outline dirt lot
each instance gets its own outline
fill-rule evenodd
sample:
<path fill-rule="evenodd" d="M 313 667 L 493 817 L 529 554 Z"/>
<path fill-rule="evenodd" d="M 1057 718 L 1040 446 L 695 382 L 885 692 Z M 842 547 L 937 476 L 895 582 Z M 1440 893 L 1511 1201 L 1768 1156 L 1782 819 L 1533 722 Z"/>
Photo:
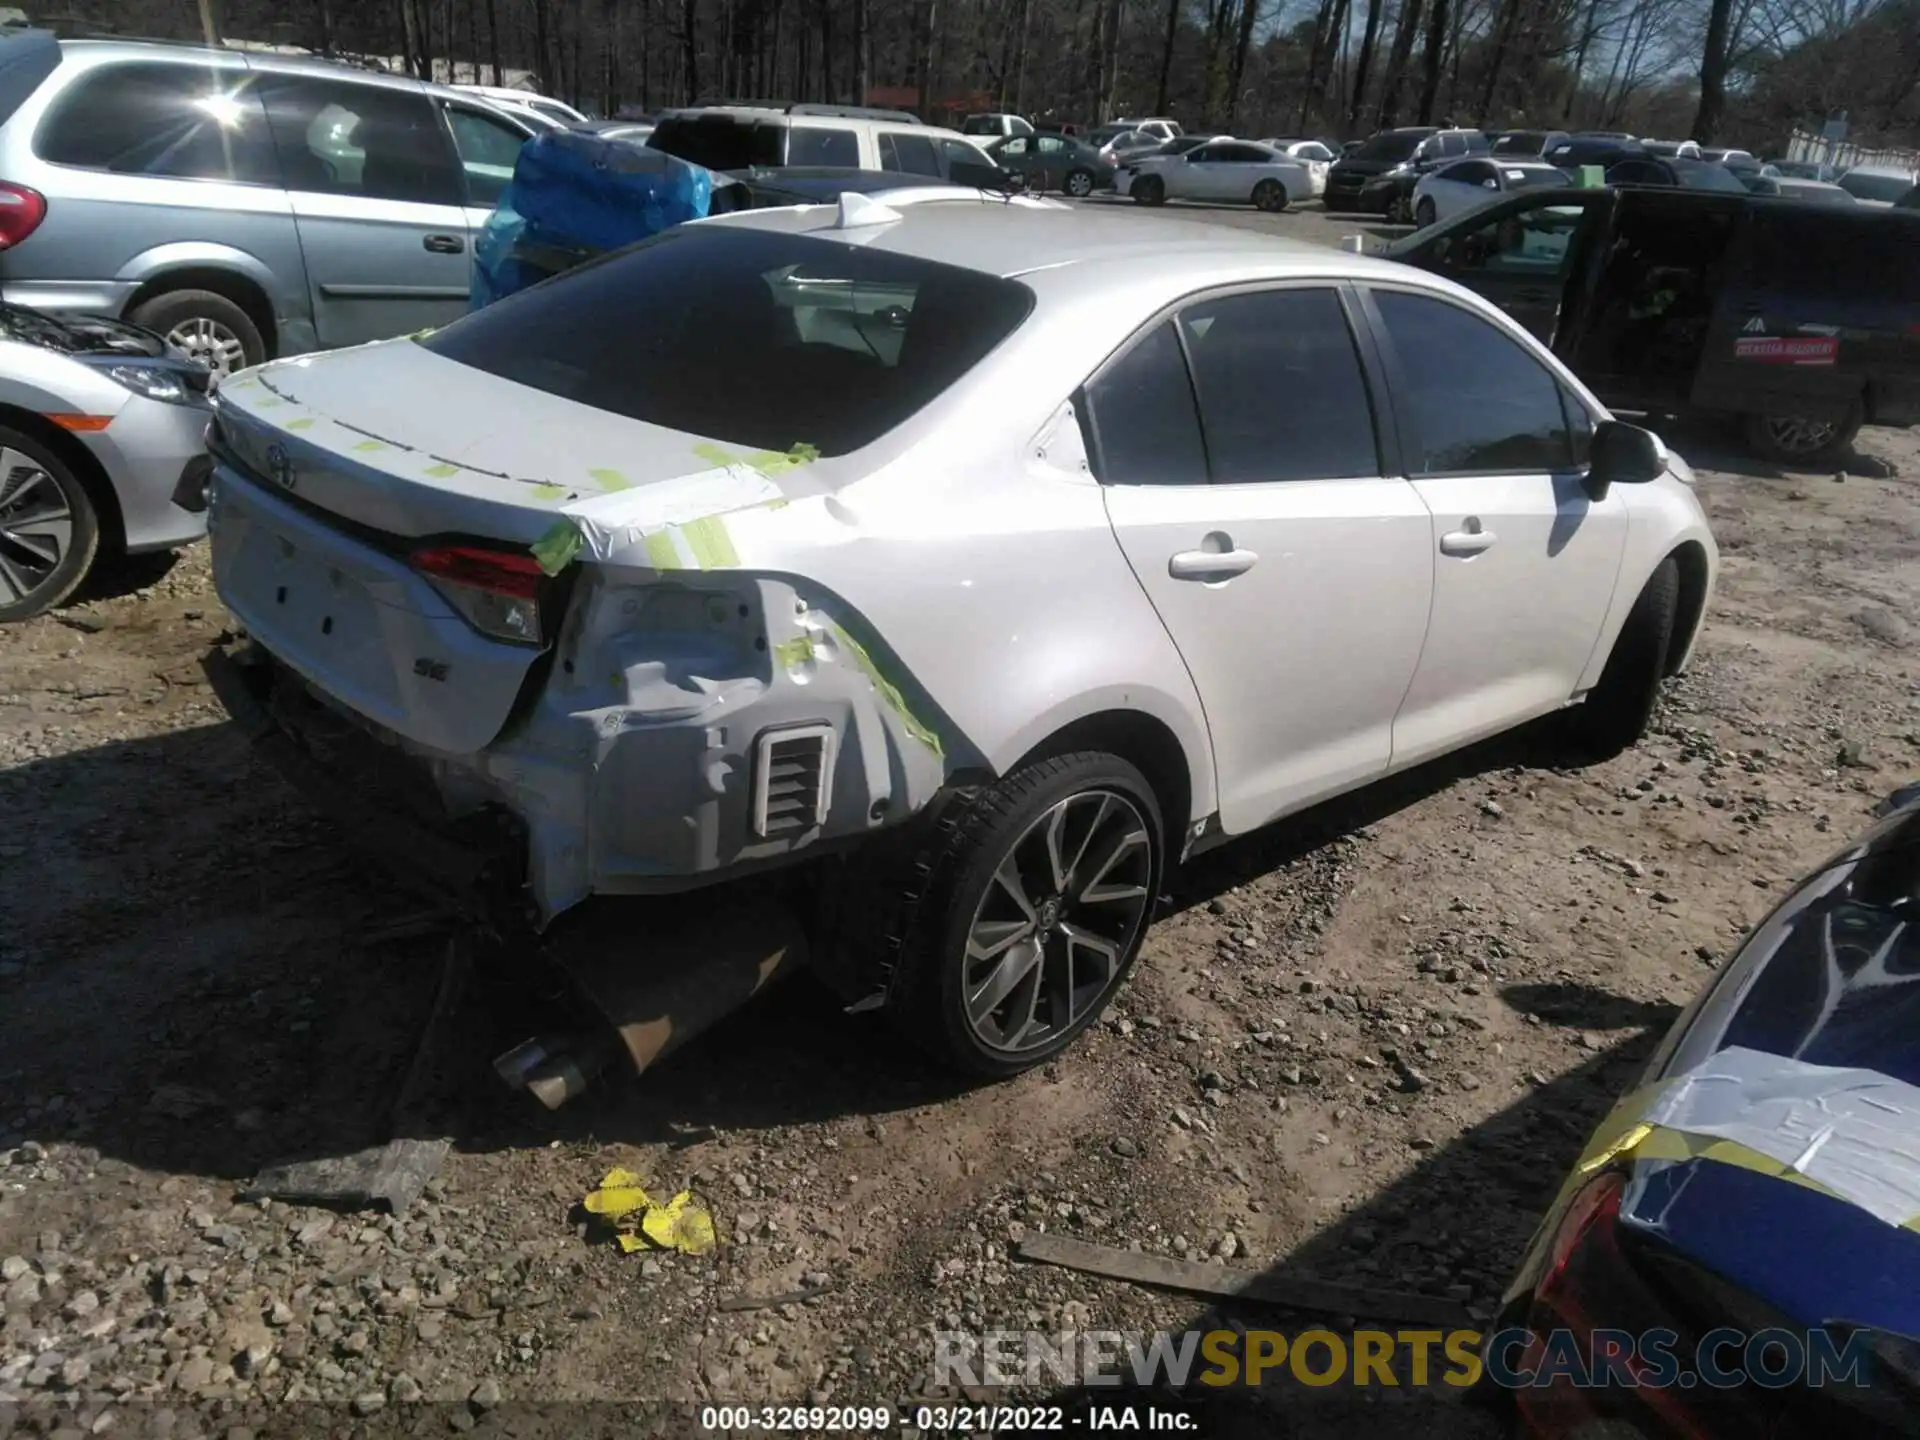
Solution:
<path fill-rule="evenodd" d="M 46 1429 L 228 1434 L 264 1402 L 326 1402 L 273 1413 L 344 1431 L 346 1411 L 431 1432 L 526 1432 L 525 1402 L 625 1402 L 566 1414 L 562 1429 L 638 1427 L 650 1401 L 724 1399 L 878 1404 L 923 1395 L 932 1328 L 1184 1328 L 1200 1303 L 1012 1261 L 1010 1245 L 1040 1228 L 1160 1253 L 1456 1297 L 1484 1314 L 1584 1133 L 1717 960 L 1797 874 L 1861 825 L 1875 800 L 1920 768 L 1913 619 L 1920 610 L 1920 440 L 1870 431 L 1862 455 L 1893 464 L 1894 477 L 1780 474 L 1739 457 L 1726 436 L 1700 429 L 1672 437 L 1696 461 L 1725 566 L 1692 674 L 1671 687 L 1653 735 L 1635 753 L 1590 771 L 1559 769 L 1526 736 L 1494 745 L 1215 854 L 1181 879 L 1133 982 L 1104 1024 L 1055 1065 L 997 1088 L 956 1090 L 869 1020 L 843 1016 L 804 981 L 731 1020 L 637 1085 L 607 1089 L 552 1117 L 498 1088 L 484 1060 L 529 1031 L 526 977 L 483 971 L 463 1011 L 472 1038 L 445 1077 L 456 1149 L 425 1201 L 398 1220 L 235 1200 L 237 1185 L 271 1159 L 332 1154 L 378 1137 L 440 972 L 437 940 L 380 940 L 375 927 L 413 910 L 252 759 L 199 680 L 195 661 L 224 625 L 200 551 L 141 588 L 0 633 L 0 1419 Z M 1304 1389 L 1287 1382 L 1208 1407 L 1200 1434 L 1485 1434 L 1493 1423 L 1452 1394 Z M 613 1163 L 664 1191 L 691 1184 L 714 1209 L 727 1243 L 712 1257 L 622 1255 L 577 1228 L 579 1197 Z M 722 1299 L 825 1287 L 810 1302 L 735 1312 Z M 1295 1325 L 1300 1317 L 1240 1308 L 1241 1323 Z M 1348 228 L 1309 213 L 1273 228 Z"/>

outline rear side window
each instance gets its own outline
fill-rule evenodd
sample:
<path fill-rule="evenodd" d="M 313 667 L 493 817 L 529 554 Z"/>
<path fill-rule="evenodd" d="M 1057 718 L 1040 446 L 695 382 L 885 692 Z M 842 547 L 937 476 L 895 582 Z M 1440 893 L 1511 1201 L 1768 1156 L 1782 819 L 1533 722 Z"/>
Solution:
<path fill-rule="evenodd" d="M 1378 475 L 1379 465 L 1372 413 L 1357 351 L 1340 303 L 1332 289 L 1302 289 L 1235 295 L 1191 305 L 1179 314 L 1199 402 L 1211 480 L 1217 484 L 1349 478 Z"/>
<path fill-rule="evenodd" d="M 1126 485 L 1201 485 L 1208 482 L 1207 456 L 1187 367 L 1172 321 L 1160 322 L 1084 389 L 1083 400 L 1098 478 L 1104 483 Z"/>
<path fill-rule="evenodd" d="M 1533 355 L 1496 327 L 1464 309 L 1439 300 L 1379 290 L 1373 296 L 1398 362 L 1401 378 L 1397 394 L 1410 410 L 1418 435 L 1418 447 L 1409 458 L 1409 474 L 1541 472 L 1571 469 L 1577 460 L 1558 381 Z"/>
<path fill-rule="evenodd" d="M 858 139 L 854 131 L 840 128 L 795 126 L 789 132 L 787 164 L 795 166 L 811 166 L 861 168 Z"/>
<path fill-rule="evenodd" d="M 497 203 L 512 178 L 518 155 L 526 139 L 522 133 L 491 117 L 457 107 L 448 107 L 447 117 L 461 165 L 468 204 L 489 208 Z"/>
<path fill-rule="evenodd" d="M 35 153 L 46 162 L 124 174 L 259 184 L 279 184 L 266 118 L 244 69 L 147 62 L 103 65 L 90 70 L 59 95 L 33 137 Z"/>
<path fill-rule="evenodd" d="M 940 164 L 931 141 L 927 136 L 906 132 L 881 131 L 877 137 L 881 169 L 936 177 L 940 176 Z M 1009 149 L 1026 145 L 1027 141 L 1017 140 L 1009 143 Z"/>
<path fill-rule="evenodd" d="M 464 199 L 462 170 L 447 131 L 426 96 L 397 89 L 275 74 L 260 86 L 287 187 L 295 191 L 344 195 L 366 199 L 458 206 Z"/>
<path fill-rule="evenodd" d="M 1751 286 L 1763 296 L 1799 295 L 1832 299 L 1860 306 L 1883 306 L 1894 301 L 1920 303 L 1920 217 L 1800 209 L 1791 205 L 1755 206 L 1752 211 L 1748 264 Z"/>
<path fill-rule="evenodd" d="M 784 143 L 785 126 L 757 124 L 719 113 L 684 116 L 669 116 L 660 121 L 646 142 L 651 147 L 711 170 L 726 171 L 785 164 Z"/>
<path fill-rule="evenodd" d="M 470 314 L 418 343 L 448 359 L 587 406 L 675 430 L 775 451 L 806 443 L 829 457 L 859 449 L 906 420 L 953 385 L 1024 321 L 1034 305 L 1031 291 L 1014 281 L 866 247 L 721 224 L 670 230 Z"/>

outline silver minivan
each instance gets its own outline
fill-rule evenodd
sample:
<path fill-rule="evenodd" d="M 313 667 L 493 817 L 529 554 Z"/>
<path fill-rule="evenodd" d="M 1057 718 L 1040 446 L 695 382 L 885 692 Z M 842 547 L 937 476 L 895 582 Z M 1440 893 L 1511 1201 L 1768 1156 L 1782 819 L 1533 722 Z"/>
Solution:
<path fill-rule="evenodd" d="M 284 55 L 152 42 L 60 40 L 41 31 L 0 38 L 0 299 L 32 307 L 119 316 L 156 331 L 221 374 L 272 357 L 365 342 L 449 322 L 467 309 L 472 243 L 509 179 L 530 125 L 469 94 L 396 75 Z"/>

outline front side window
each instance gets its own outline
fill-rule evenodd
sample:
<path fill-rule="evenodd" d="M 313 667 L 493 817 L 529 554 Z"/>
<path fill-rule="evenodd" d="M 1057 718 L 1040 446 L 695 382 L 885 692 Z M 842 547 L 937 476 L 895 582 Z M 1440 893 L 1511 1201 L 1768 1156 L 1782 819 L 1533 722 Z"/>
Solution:
<path fill-rule="evenodd" d="M 1290 289 L 1229 296 L 1192 304 L 1179 314 L 1199 403 L 1211 479 L 1217 484 L 1351 478 L 1377 475 L 1380 469 L 1368 390 L 1353 338 L 1337 295 L 1330 289 Z"/>
<path fill-rule="evenodd" d="M 1449 302 L 1400 292 L 1376 291 L 1373 298 L 1401 372 L 1399 402 L 1411 412 L 1418 446 L 1407 458 L 1409 475 L 1560 471 L 1576 464 L 1559 382 L 1533 354 L 1486 320 Z"/>
<path fill-rule="evenodd" d="M 673 229 L 474 312 L 417 342 L 433 353 L 525 386 L 665 429 L 776 451 L 809 444 L 825 456 L 843 455 L 874 441 L 941 395 L 1026 320 L 1033 293 L 1018 282 L 885 251 L 758 229 L 704 226 Z"/>
<path fill-rule="evenodd" d="M 456 107 L 450 107 L 447 116 L 464 175 L 468 204 L 489 207 L 496 204 L 512 178 L 519 152 L 526 138 L 522 133 L 491 117 Z"/>
<path fill-rule="evenodd" d="M 447 205 L 461 205 L 464 197 L 461 169 L 445 129 L 425 95 L 368 85 L 353 85 L 301 76 L 273 75 L 260 86 L 287 187 L 299 191 L 346 195 L 367 199 Z"/>
<path fill-rule="evenodd" d="M 935 177 L 941 175 L 939 161 L 930 139 L 924 135 L 907 132 L 881 131 L 877 139 L 882 169 Z M 1009 148 L 1016 145 L 1025 146 L 1028 142 L 1021 140 L 1009 141 Z"/>
<path fill-rule="evenodd" d="M 39 158 L 50 163 L 132 175 L 273 185 L 280 183 L 266 118 L 247 71 L 233 67 L 145 62 L 97 66 L 67 88 L 40 123 L 32 144 Z"/>
<path fill-rule="evenodd" d="M 1084 432 L 1099 480 L 1108 485 L 1202 485 L 1208 481 L 1207 455 L 1186 363 L 1172 321 L 1161 321 L 1100 374 L 1083 392 Z"/>
<path fill-rule="evenodd" d="M 788 145 L 788 165 L 852 168 L 860 168 L 858 136 L 851 130 L 830 127 L 794 126 L 790 133 Z"/>

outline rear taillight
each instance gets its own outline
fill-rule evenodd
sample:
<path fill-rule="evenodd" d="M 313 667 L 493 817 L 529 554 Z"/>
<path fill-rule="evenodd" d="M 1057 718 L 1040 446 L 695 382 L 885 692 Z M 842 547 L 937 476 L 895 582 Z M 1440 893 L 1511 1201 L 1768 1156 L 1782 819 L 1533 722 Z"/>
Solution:
<path fill-rule="evenodd" d="M 409 563 L 477 630 L 489 637 L 516 644 L 539 646 L 545 643 L 539 603 L 545 577 L 533 556 L 475 546 L 449 545 L 423 548 L 412 555 Z"/>
<path fill-rule="evenodd" d="M 16 246 L 34 232 L 44 220 L 47 213 L 47 202 L 41 193 L 31 188 L 6 182 L 0 182 L 0 251 Z"/>

